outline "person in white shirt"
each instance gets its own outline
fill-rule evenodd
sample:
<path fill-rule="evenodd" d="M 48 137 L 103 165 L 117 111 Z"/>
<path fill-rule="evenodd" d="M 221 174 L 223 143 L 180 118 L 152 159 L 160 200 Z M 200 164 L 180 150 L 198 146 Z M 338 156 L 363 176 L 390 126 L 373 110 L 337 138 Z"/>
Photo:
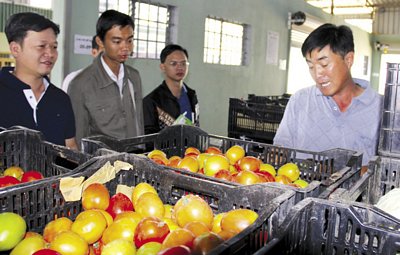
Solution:
<path fill-rule="evenodd" d="M 62 84 L 61 89 L 67 93 L 70 82 L 85 68 L 81 68 L 81 69 L 74 71 L 68 74 L 64 79 Z M 96 41 L 96 36 L 93 36 L 92 41 L 92 45 L 91 54 L 93 57 L 93 58 L 97 57 L 97 56 L 102 50 L 99 46 Z"/>

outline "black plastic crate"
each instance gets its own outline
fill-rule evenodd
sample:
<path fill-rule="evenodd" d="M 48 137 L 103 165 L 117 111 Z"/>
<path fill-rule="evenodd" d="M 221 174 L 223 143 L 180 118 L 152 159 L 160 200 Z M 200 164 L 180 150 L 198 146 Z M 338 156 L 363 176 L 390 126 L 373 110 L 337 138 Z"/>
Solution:
<path fill-rule="evenodd" d="M 289 162 L 295 163 L 299 166 L 302 178 L 310 183 L 308 187 L 303 189 L 285 186 L 286 189 L 290 189 L 296 191 L 296 201 L 299 201 L 306 197 L 317 197 L 328 198 L 331 193 L 339 187 L 347 189 L 353 186 L 360 181 L 360 172 L 362 161 L 362 155 L 353 151 L 342 149 L 335 149 L 322 152 L 314 152 L 275 146 L 268 144 L 231 138 L 208 134 L 199 128 L 190 126 L 181 125 L 179 126 L 173 126 L 163 129 L 160 133 L 151 135 L 118 140 L 111 138 L 100 136 L 96 136 L 82 139 L 83 149 L 88 153 L 94 153 L 99 149 L 103 148 L 120 152 L 128 152 L 137 150 L 137 148 L 147 143 L 152 143 L 155 148 L 163 150 L 169 158 L 174 155 L 183 156 L 187 147 L 195 147 L 204 152 L 208 147 L 213 146 L 217 147 L 224 152 L 234 145 L 241 145 L 245 150 L 247 155 L 258 157 L 265 163 L 269 163 L 277 169 L 282 165 Z M 191 176 L 216 182 L 227 183 L 231 185 L 238 185 L 240 184 L 225 181 L 204 175 L 183 170 L 174 169 L 175 171 Z"/>
<path fill-rule="evenodd" d="M 43 140 L 43 137 L 39 131 L 23 128 L 16 128 L 0 132 L 0 172 L 2 172 L 10 166 L 20 166 L 24 171 L 35 170 L 41 173 L 46 178 L 57 176 L 63 174 L 70 173 L 80 165 L 90 159 L 91 155 L 82 152 L 71 150 L 64 146 L 60 146 Z M 22 182 L 21 184 L 17 184 L 17 186 L 26 185 L 30 185 Z M 12 187 L 5 187 L 0 190 L 7 190 Z"/>
<path fill-rule="evenodd" d="M 290 94 L 284 94 L 280 96 L 258 96 L 254 94 L 248 94 L 248 97 L 247 102 L 252 103 L 252 102 L 256 103 L 271 104 L 286 106 L 286 105 L 290 98 Z"/>
<path fill-rule="evenodd" d="M 400 157 L 400 133 L 399 131 L 400 125 L 399 98 L 400 93 L 399 89 L 400 83 L 400 64 L 396 63 L 387 63 L 387 73 L 385 87 L 383 109 L 381 124 L 379 144 L 378 149 L 379 155 L 393 157 Z"/>
<path fill-rule="evenodd" d="M 281 121 L 287 104 L 271 103 L 258 103 L 257 101 L 243 100 L 235 98 L 229 98 L 229 105 L 228 128 L 228 136 L 235 138 L 246 138 L 257 141 L 269 143 L 271 144 Z"/>
<path fill-rule="evenodd" d="M 72 177 L 89 177 L 107 162 L 113 163 L 119 160 L 133 164 L 133 169 L 128 171 L 121 170 L 114 179 L 106 183 L 111 195 L 115 194 L 117 185 L 122 184 L 130 186 L 134 186 L 141 182 L 147 182 L 155 188 L 163 202 L 174 205 L 181 197 L 187 194 L 197 194 L 209 203 L 215 213 L 224 212 L 239 208 L 246 208 L 254 210 L 259 214 L 259 219 L 245 231 L 224 243 L 216 254 L 251 254 L 262 247 L 275 235 L 274 231 L 283 220 L 290 208 L 295 205 L 294 192 L 277 187 L 263 187 L 256 185 L 251 187 L 226 185 L 179 174 L 169 169 L 165 169 L 142 156 L 132 154 L 122 153 L 96 157 L 87 162 L 80 167 L 79 173 L 75 173 Z M 15 212 L 21 215 L 27 222 L 29 231 L 42 232 L 46 224 L 56 217 L 66 216 L 73 219 L 82 211 L 81 201 L 66 202 L 59 189 L 60 178 L 53 177 L 41 183 L 33 183 L 29 186 L 11 190 L 5 193 L 0 190 L 0 198 L 1 212 Z"/>
<path fill-rule="evenodd" d="M 265 245 L 262 249 L 255 253 L 256 255 L 267 254 L 272 254 L 276 255 L 285 254 L 307 255 L 320 254 L 395 254 L 400 252 L 400 221 L 397 219 L 370 205 L 355 202 L 351 203 L 317 199 L 315 198 L 308 198 L 295 205 L 291 210 L 278 231 L 279 237 Z"/>
<path fill-rule="evenodd" d="M 382 196 L 386 194 L 395 188 L 400 188 L 400 158 L 394 157 L 390 157 L 378 156 L 380 157 L 375 157 L 369 162 L 368 171 L 365 175 L 368 175 L 369 180 L 363 183 L 357 183 L 360 185 L 355 185 L 349 189 L 345 190 L 340 188 L 335 191 L 331 196 L 332 198 L 337 199 L 341 199 L 349 201 L 355 201 L 355 200 L 363 202 L 370 204 L 376 204 Z M 365 178 L 364 176 L 361 178 Z"/>

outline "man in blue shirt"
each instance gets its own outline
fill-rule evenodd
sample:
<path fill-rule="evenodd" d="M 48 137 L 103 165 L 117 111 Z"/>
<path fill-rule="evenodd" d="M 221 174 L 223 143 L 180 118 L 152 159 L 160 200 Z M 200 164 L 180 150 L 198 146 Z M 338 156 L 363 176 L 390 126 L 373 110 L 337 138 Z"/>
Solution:
<path fill-rule="evenodd" d="M 174 44 L 170 44 L 163 49 L 160 55 L 160 68 L 164 75 L 165 79 L 161 85 L 160 85 L 150 93 L 143 99 L 143 103 L 145 134 L 157 133 L 162 129 L 173 124 L 176 119 L 181 115 L 183 115 L 198 127 L 199 123 L 199 106 L 195 90 L 191 89 L 184 82 L 185 77 L 187 76 L 189 63 L 187 50 L 179 45 Z"/>
<path fill-rule="evenodd" d="M 35 13 L 27 12 L 14 14 L 9 18 L 5 27 L 5 33 L 9 43 L 10 51 L 16 62 L 15 68 L 3 68 L 0 73 L 0 126 L 7 128 L 11 126 L 18 125 L 41 131 L 47 141 L 72 148 L 77 149 L 75 137 L 75 127 L 74 116 L 70 99 L 62 90 L 51 84 L 47 76 L 49 75 L 57 59 L 58 55 L 57 46 L 57 36 L 59 32 L 58 26 L 48 19 Z"/>
<path fill-rule="evenodd" d="M 354 60 L 354 45 L 352 31 L 346 26 L 336 26 L 332 24 L 324 24 L 310 34 L 302 46 L 302 53 L 309 67 L 310 73 L 317 85 L 300 90 L 291 96 L 274 140 L 274 144 L 294 148 L 315 151 L 321 151 L 336 148 L 341 148 L 363 152 L 363 166 L 367 166 L 370 157 L 376 155 L 379 133 L 380 120 L 382 111 L 382 97 L 369 86 L 368 82 L 352 78 L 350 70 Z"/>

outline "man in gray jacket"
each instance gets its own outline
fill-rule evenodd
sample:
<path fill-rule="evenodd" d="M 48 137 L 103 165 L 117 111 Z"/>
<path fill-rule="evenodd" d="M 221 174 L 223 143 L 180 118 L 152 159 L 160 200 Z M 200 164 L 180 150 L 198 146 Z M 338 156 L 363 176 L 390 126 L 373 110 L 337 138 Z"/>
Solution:
<path fill-rule="evenodd" d="M 97 43 L 103 48 L 103 52 L 96 57 L 91 65 L 84 69 L 76 78 L 72 80 L 68 89 L 68 93 L 71 99 L 75 116 L 76 124 L 76 136 L 79 145 L 82 138 L 89 136 L 101 134 L 117 138 L 123 138 L 132 137 L 144 134 L 142 104 L 142 92 L 141 79 L 138 71 L 130 66 L 124 64 L 133 51 L 133 44 L 134 24 L 132 18 L 127 15 L 114 10 L 107 10 L 99 18 L 96 25 Z"/>

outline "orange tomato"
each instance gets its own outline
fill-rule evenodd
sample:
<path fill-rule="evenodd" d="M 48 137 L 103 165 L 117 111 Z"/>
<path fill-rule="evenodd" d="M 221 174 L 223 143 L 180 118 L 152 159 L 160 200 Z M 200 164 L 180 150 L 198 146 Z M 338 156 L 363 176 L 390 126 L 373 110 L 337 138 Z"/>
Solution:
<path fill-rule="evenodd" d="M 258 214 L 255 212 L 251 210 L 247 209 L 236 209 L 228 212 L 222 217 L 221 222 L 221 229 L 231 231 L 235 233 L 238 233 L 250 225 L 254 223 L 254 221 L 258 218 Z"/>
<path fill-rule="evenodd" d="M 194 147 L 189 147 L 185 149 L 185 154 L 184 152 L 185 157 L 187 155 L 196 156 L 200 154 L 201 153 L 200 150 Z"/>
<path fill-rule="evenodd" d="M 161 250 L 162 250 L 180 245 L 184 245 L 190 248 L 194 247 L 193 246 L 193 242 L 195 238 L 195 236 L 190 230 L 182 228 L 180 228 L 174 230 L 167 235 L 162 244 L 162 246 Z"/>
<path fill-rule="evenodd" d="M 131 199 L 133 203 L 134 206 L 136 206 L 136 203 L 140 196 L 145 193 L 147 192 L 151 192 L 157 194 L 157 192 L 154 187 L 147 183 L 143 182 L 138 184 L 133 188 L 132 195 Z"/>
<path fill-rule="evenodd" d="M 208 176 L 214 176 L 219 170 L 224 169 L 229 170 L 229 160 L 223 155 L 218 154 L 214 154 L 207 158 L 204 162 L 204 174 Z"/>
<path fill-rule="evenodd" d="M 162 218 L 170 218 L 172 217 L 173 207 L 172 205 L 168 204 L 164 204 L 164 217 Z"/>
<path fill-rule="evenodd" d="M 189 222 L 183 227 L 186 229 L 192 232 L 194 235 L 196 237 L 205 233 L 211 232 L 210 231 L 210 230 L 206 225 L 205 223 L 196 221 L 192 221 L 194 222 Z"/>
<path fill-rule="evenodd" d="M 142 194 L 138 200 L 137 201 L 135 207 L 135 211 L 137 212 L 144 217 L 154 216 L 155 217 L 160 218 L 160 219 L 164 217 L 165 210 L 163 202 L 161 200 L 157 194 L 151 192 L 147 192 L 147 193 Z"/>
<path fill-rule="evenodd" d="M 212 227 L 211 231 L 215 233 L 217 233 L 221 231 L 221 221 L 222 217 L 226 214 L 223 212 L 221 213 L 220 213 L 214 216 L 212 224 Z"/>
<path fill-rule="evenodd" d="M 153 155 L 150 159 L 158 164 L 163 165 L 169 165 L 170 162 L 169 161 L 167 157 L 160 155 Z"/>
<path fill-rule="evenodd" d="M 105 185 L 98 183 L 95 183 L 91 184 L 83 191 L 82 196 L 82 205 L 85 211 L 86 210 L 93 209 L 97 209 L 106 210 L 109 205 L 110 199 L 110 195 L 108 190 Z"/>
<path fill-rule="evenodd" d="M 231 238 L 236 235 L 236 233 L 230 230 L 222 230 L 218 232 L 217 231 L 218 236 L 219 236 L 224 240 L 226 241 L 227 240 Z"/>
<path fill-rule="evenodd" d="M 275 182 L 283 184 L 288 184 L 292 183 L 290 179 L 290 178 L 285 175 L 279 175 L 275 177 Z"/>
<path fill-rule="evenodd" d="M 71 227 L 71 230 L 79 235 L 84 238 L 87 243 L 92 244 L 99 240 L 107 226 L 107 222 L 105 218 L 101 212 L 94 210 L 89 210 L 79 213 Z"/>
<path fill-rule="evenodd" d="M 163 151 L 156 149 L 152 150 L 152 151 L 148 153 L 148 158 L 151 158 L 156 155 L 160 155 L 164 157 L 168 157 L 167 156 Z"/>
<path fill-rule="evenodd" d="M 253 184 L 260 183 L 262 182 L 261 178 L 254 172 L 249 170 L 244 170 L 242 171 L 241 171 L 235 176 L 234 181 L 241 184 L 245 185 L 249 185 Z"/>
<path fill-rule="evenodd" d="M 166 223 L 155 217 L 146 217 L 141 220 L 137 226 L 135 230 L 134 241 L 137 248 L 139 248 L 144 244 L 150 242 L 155 242 L 162 243 L 170 231 L 168 226 Z"/>
<path fill-rule="evenodd" d="M 136 227 L 138 224 L 131 218 L 127 217 L 123 217 L 118 220 L 113 222 L 109 227 L 105 229 L 102 236 L 101 241 L 103 244 L 107 244 L 115 240 L 120 239 L 124 239 L 132 241 L 134 237 Z"/>
<path fill-rule="evenodd" d="M 169 158 L 169 162 L 168 166 L 177 168 L 178 164 L 182 158 L 178 156 L 173 156 Z"/>
<path fill-rule="evenodd" d="M 202 222 L 211 230 L 213 218 L 213 212 L 211 208 L 207 202 L 198 196 L 191 194 L 185 196 L 178 200 L 174 207 L 174 219 L 180 227 L 184 227 L 188 222 L 197 221 Z"/>
<path fill-rule="evenodd" d="M 69 219 L 65 217 L 60 217 L 62 218 L 59 218 L 49 222 L 45 227 L 43 233 L 43 237 L 45 241 L 50 243 L 54 240 L 55 236 L 64 231 L 70 230 L 73 222 Z"/>
<path fill-rule="evenodd" d="M 24 171 L 21 167 L 17 166 L 11 166 L 4 170 L 3 175 L 6 176 L 11 176 L 19 180 L 21 180 L 23 173 L 24 175 Z"/>
<path fill-rule="evenodd" d="M 181 169 L 187 170 L 193 172 L 198 172 L 199 168 L 199 166 L 198 162 L 196 158 L 192 156 L 186 156 L 181 160 L 180 161 L 177 166 L 180 170 Z"/>
<path fill-rule="evenodd" d="M 72 231 L 64 231 L 57 235 L 54 239 L 50 244 L 50 249 L 54 250 L 58 252 L 63 255 L 85 255 L 89 252 L 89 248 L 88 244 L 84 239 L 74 232 Z"/>
<path fill-rule="evenodd" d="M 225 154 L 229 161 L 231 165 L 233 165 L 238 161 L 245 156 L 245 151 L 242 147 L 238 145 L 234 145 L 227 150 Z"/>
<path fill-rule="evenodd" d="M 105 218 L 107 223 L 107 227 L 110 226 L 113 221 L 113 219 L 111 215 L 111 213 L 110 215 L 107 211 L 98 209 L 92 209 L 98 211 L 103 214 L 104 218 Z"/>
<path fill-rule="evenodd" d="M 237 162 L 239 167 L 241 171 L 246 170 L 252 171 L 256 171 L 260 169 L 261 161 L 261 160 L 253 156 L 246 156 L 242 158 Z"/>
<path fill-rule="evenodd" d="M 214 155 L 218 154 L 222 154 L 221 150 L 218 148 L 214 146 L 210 146 L 205 150 L 205 154 L 206 153 Z"/>
<path fill-rule="evenodd" d="M 104 255 L 135 255 L 136 253 L 136 249 L 134 244 L 132 240 L 118 239 L 109 243 L 103 247 L 101 254 Z"/>
<path fill-rule="evenodd" d="M 287 176 L 290 180 L 292 182 L 298 179 L 300 175 L 300 171 L 297 165 L 293 163 L 287 163 L 283 165 L 278 169 L 277 174 L 278 176 L 282 175 Z"/>
<path fill-rule="evenodd" d="M 135 224 L 135 227 L 138 223 L 143 217 L 142 215 L 137 212 L 131 211 L 126 211 L 128 212 L 123 212 L 120 214 L 118 214 L 114 220 L 114 222 L 115 222 L 121 219 L 127 218 L 132 221 L 132 224 Z"/>

